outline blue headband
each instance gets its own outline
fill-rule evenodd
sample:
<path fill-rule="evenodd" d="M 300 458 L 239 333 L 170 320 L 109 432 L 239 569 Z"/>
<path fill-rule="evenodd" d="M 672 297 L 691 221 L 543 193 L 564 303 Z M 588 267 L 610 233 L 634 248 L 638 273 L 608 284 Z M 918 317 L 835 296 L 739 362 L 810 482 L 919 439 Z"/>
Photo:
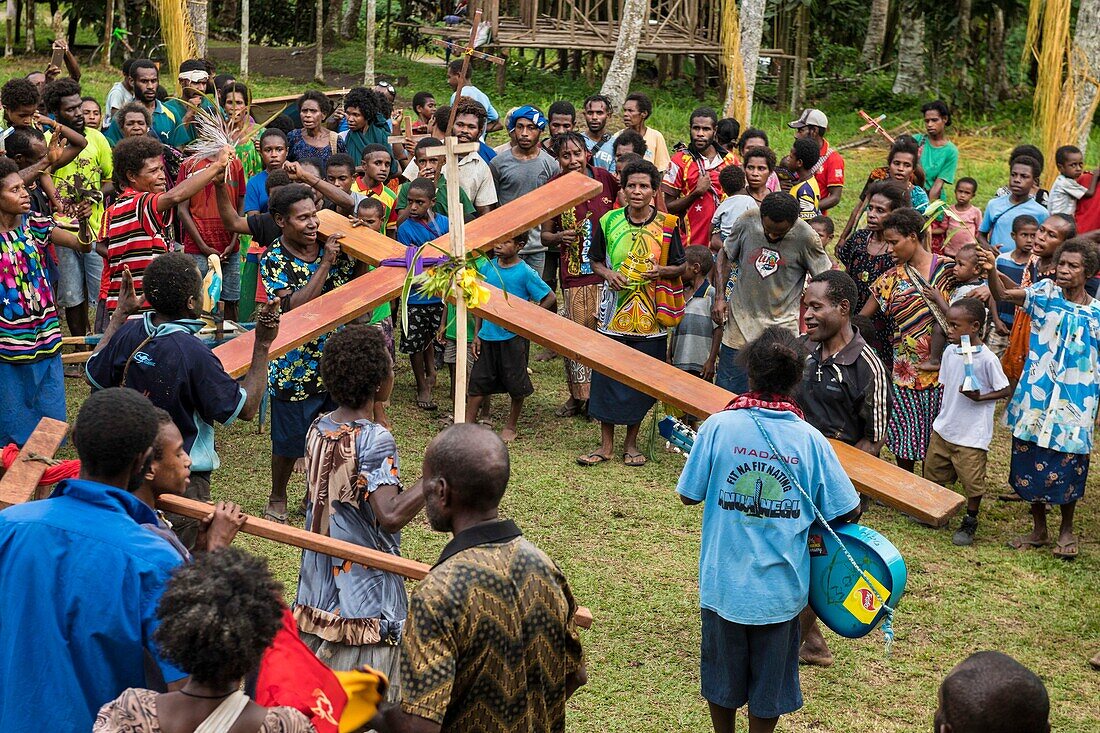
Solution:
<path fill-rule="evenodd" d="M 517 109 L 508 117 L 507 128 L 509 132 L 514 131 L 516 124 L 519 119 L 528 119 L 541 130 L 546 129 L 547 121 L 543 114 L 535 107 L 528 104 Z"/>

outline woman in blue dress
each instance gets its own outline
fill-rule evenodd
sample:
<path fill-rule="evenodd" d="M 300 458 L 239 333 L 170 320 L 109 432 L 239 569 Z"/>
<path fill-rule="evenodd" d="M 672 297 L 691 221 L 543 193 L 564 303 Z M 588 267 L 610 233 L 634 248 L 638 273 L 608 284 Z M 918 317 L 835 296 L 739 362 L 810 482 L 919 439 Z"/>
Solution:
<path fill-rule="evenodd" d="M 1055 277 L 1025 288 L 1006 290 L 995 273 L 995 254 L 984 250 L 979 253 L 995 300 L 1018 305 L 1032 318 L 1029 349 L 1023 372 L 1008 409 L 1008 421 L 1013 433 L 1010 484 L 1019 496 L 1032 504 L 1033 532 L 1008 542 L 1015 549 L 1046 546 L 1049 542 L 1045 504 L 1060 506 L 1061 524 L 1054 551 L 1055 558 L 1072 559 L 1078 554 L 1078 541 L 1073 532 L 1074 510 L 1085 489 L 1100 387 L 1097 372 L 1098 348 L 1100 344 L 1100 303 L 1085 291 L 1085 281 L 1100 268 L 1100 257 L 1094 244 L 1082 237 L 1065 241 L 1055 255 Z"/>

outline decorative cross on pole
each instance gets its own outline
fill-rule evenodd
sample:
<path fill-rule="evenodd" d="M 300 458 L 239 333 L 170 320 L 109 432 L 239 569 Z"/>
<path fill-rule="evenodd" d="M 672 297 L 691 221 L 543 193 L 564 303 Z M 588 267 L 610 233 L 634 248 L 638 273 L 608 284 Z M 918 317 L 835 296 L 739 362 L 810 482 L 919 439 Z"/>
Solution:
<path fill-rule="evenodd" d="M 861 109 L 857 112 L 867 123 L 860 127 L 860 131 L 865 131 L 869 129 L 874 129 L 874 131 L 880 135 L 892 145 L 896 139 L 888 133 L 880 124 L 886 119 L 886 115 L 882 114 L 877 117 L 873 118 L 867 113 Z"/>
<path fill-rule="evenodd" d="M 959 351 L 963 356 L 964 366 L 964 378 L 961 389 L 965 391 L 979 390 L 979 384 L 974 373 L 973 354 L 977 352 L 977 348 L 972 345 L 969 335 L 961 335 Z"/>

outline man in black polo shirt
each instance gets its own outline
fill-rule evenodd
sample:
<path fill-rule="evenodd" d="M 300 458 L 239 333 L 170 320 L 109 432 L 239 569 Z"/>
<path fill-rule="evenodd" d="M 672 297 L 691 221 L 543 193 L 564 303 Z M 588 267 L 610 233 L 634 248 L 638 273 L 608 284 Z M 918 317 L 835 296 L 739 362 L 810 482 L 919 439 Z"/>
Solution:
<path fill-rule="evenodd" d="M 851 321 L 852 308 L 858 297 L 855 283 L 848 274 L 838 270 L 828 270 L 813 277 L 804 294 L 806 330 L 812 351 L 808 354 L 798 401 L 804 411 L 805 419 L 827 437 L 849 444 L 877 457 L 884 443 L 889 415 L 891 376 L 874 351 L 853 327 Z M 808 606 L 802 613 L 802 646 L 799 659 L 805 663 L 829 667 L 833 658 L 812 611 Z"/>
<path fill-rule="evenodd" d="M 422 476 L 426 513 L 433 529 L 454 534 L 433 568 L 412 593 L 403 640 L 401 704 L 384 711 L 388 730 L 398 733 L 484 733 L 565 732 L 565 700 L 587 680 L 579 634 L 572 617 L 577 608 L 565 577 L 553 561 L 524 537 L 513 521 L 499 519 L 498 508 L 510 474 L 507 447 L 493 431 L 476 424 L 457 424 L 441 432 L 425 451 Z"/>

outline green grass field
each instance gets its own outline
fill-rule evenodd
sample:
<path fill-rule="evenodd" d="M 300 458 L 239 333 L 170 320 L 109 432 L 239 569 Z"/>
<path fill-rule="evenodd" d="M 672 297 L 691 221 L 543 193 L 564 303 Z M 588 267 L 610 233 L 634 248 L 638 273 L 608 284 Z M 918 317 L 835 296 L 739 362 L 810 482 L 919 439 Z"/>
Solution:
<path fill-rule="evenodd" d="M 596 624 L 583 634 L 591 682 L 570 701 L 569 729 L 619 733 L 710 730 L 706 707 L 699 694 L 697 564 L 701 510 L 682 507 L 673 490 L 684 459 L 657 446 L 649 466 L 631 470 L 618 461 L 590 469 L 576 466 L 572 458 L 598 444 L 597 425 L 552 417 L 554 409 L 566 395 L 562 362 L 532 363 L 537 393 L 525 405 L 519 439 L 512 447 L 513 477 L 501 510 L 564 567 L 579 602 L 592 608 Z M 884 657 L 880 633 L 852 642 L 827 634 L 837 660 L 832 669 L 802 669 L 805 708 L 780 723 L 783 731 L 924 731 L 930 728 L 939 680 L 956 663 L 973 651 L 998 648 L 1040 673 L 1051 695 L 1053 728 L 1061 733 L 1097 731 L 1098 676 L 1085 661 L 1100 649 L 1100 542 L 1100 517 L 1095 500 L 1100 483 L 1094 476 L 1076 516 L 1082 555 L 1072 564 L 1053 559 L 1048 551 L 1012 552 L 1003 543 L 1029 526 L 1025 505 L 988 500 L 974 547 L 953 548 L 948 530 L 930 530 L 884 507 L 874 506 L 863 521 L 887 535 L 906 557 L 910 581 L 895 624 L 897 636 L 892 657 Z M 251 514 L 262 512 L 269 486 L 269 440 L 252 423 L 218 431 L 223 466 L 214 479 L 214 495 L 241 502 Z M 953 135 L 961 150 L 960 174 L 978 178 L 981 206 L 1004 180 L 1006 152 L 1029 135 L 1024 127 L 1007 122 L 958 120 Z M 401 362 L 391 412 L 407 482 L 415 481 L 425 445 L 445 424 L 442 419 L 414 408 L 409 366 Z M 588 92 L 583 83 L 531 71 L 495 102 L 502 111 L 521 102 L 547 103 L 560 95 L 578 101 Z M 652 90 L 659 108 L 652 121 L 672 143 L 684 135 L 686 116 L 695 103 L 684 86 Z M 441 69 L 382 54 L 378 69 L 409 82 L 398 90 L 405 102 L 419 88 L 446 91 Z M 837 214 L 846 216 L 868 171 L 885 159 L 885 148 L 877 146 L 846 151 L 850 186 Z M 243 536 L 239 544 L 267 556 L 292 597 L 299 553 L 287 547 Z M 421 515 L 404 531 L 404 555 L 431 563 L 447 538 L 431 532 Z M 990 460 L 990 494 L 1003 494 L 1007 472 L 1007 436 L 999 427 Z M 756 118 L 773 136 L 773 147 L 784 151 L 791 141 L 784 114 L 762 109 Z M 853 111 L 833 109 L 823 102 L 832 119 L 834 145 L 853 138 L 859 122 Z M 287 79 L 252 76 L 257 96 L 292 93 L 304 87 Z M 328 56 L 335 68 L 355 73 L 362 62 L 355 49 L 345 48 Z M 118 73 L 88 70 L 86 88 L 101 98 Z M 41 67 L 44 60 L 5 60 L 5 76 Z M 88 391 L 70 379 L 70 417 Z M 292 506 L 303 494 L 301 476 L 291 483 Z M 494 422 L 503 422 L 505 402 L 497 399 Z M 443 409 L 449 407 L 443 382 L 436 392 Z M 891 125 L 919 116 L 914 112 L 889 118 Z"/>

